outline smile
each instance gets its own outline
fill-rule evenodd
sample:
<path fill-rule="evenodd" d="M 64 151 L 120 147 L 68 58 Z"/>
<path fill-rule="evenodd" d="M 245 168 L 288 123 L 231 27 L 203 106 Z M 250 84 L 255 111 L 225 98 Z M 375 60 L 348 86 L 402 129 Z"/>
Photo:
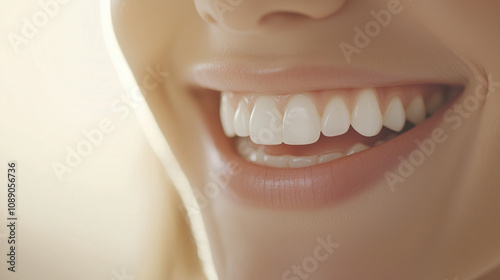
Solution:
<path fill-rule="evenodd" d="M 438 110 L 450 98 L 452 88 L 443 86 L 405 86 L 382 88 L 370 88 L 351 90 L 331 90 L 313 93 L 268 95 L 252 93 L 238 94 L 230 92 L 221 92 L 220 111 L 221 124 L 227 137 L 236 137 L 238 152 L 246 159 L 257 164 L 280 168 L 300 168 L 327 162 L 371 148 L 397 136 L 405 130 L 419 124 Z"/>
<path fill-rule="evenodd" d="M 224 73 L 204 72 L 197 86 L 204 86 L 206 93 L 218 99 L 218 108 L 212 107 L 206 112 L 212 116 L 218 114 L 219 123 L 211 125 L 217 157 L 212 158 L 212 166 L 223 166 L 229 162 L 236 163 L 246 171 L 232 177 L 228 182 L 229 189 L 248 201 L 261 205 L 282 208 L 315 208 L 330 205 L 366 189 L 382 179 L 384 173 L 398 164 L 399 158 L 407 156 L 415 148 L 415 140 L 427 138 L 441 121 L 443 113 L 464 90 L 463 86 L 448 81 L 440 82 L 415 82 L 375 76 L 351 75 L 344 81 L 337 80 L 325 82 L 326 73 L 310 71 L 279 73 L 282 70 L 238 73 L 230 82 Z M 297 80 L 308 80 L 309 84 L 299 84 L 293 80 L 299 74 L 307 75 Z M 251 91 L 248 82 L 259 79 L 258 87 Z M 314 88 L 314 78 L 324 88 L 327 84 L 330 89 Z M 281 90 L 276 90 L 274 84 L 288 84 Z M 346 81 L 354 86 L 344 86 Z M 206 78 L 212 75 L 220 79 Z"/>

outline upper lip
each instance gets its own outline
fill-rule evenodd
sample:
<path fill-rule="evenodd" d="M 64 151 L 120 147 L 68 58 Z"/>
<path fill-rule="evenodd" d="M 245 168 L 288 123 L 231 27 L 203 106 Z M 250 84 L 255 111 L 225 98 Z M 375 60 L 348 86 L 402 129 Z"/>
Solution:
<path fill-rule="evenodd" d="M 455 84 L 459 82 L 441 78 L 423 73 L 415 74 L 396 74 L 388 72 L 348 67 L 335 67 L 328 65 L 317 65 L 301 66 L 295 65 L 287 66 L 274 65 L 270 66 L 220 62 L 216 63 L 199 63 L 190 68 L 187 76 L 189 82 L 197 86 L 218 91 L 267 93 L 277 94 L 282 93 L 295 93 L 308 92 L 332 89 L 392 86 L 414 84 Z"/>

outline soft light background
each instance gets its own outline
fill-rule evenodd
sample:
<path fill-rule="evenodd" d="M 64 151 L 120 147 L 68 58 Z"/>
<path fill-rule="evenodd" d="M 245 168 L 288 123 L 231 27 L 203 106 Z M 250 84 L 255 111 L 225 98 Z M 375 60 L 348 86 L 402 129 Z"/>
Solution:
<path fill-rule="evenodd" d="M 23 43 L 16 48 L 10 43 L 9 34 L 23 36 L 22 29 L 27 20 L 33 23 L 33 16 L 44 11 L 38 1 L 1 0 L 0 5 L 0 175 L 2 179 L 0 195 L 0 279 L 39 279 L 100 279 L 123 280 L 138 279 L 155 252 L 150 249 L 159 247 L 157 236 L 168 217 L 164 169 L 151 150 L 132 108 L 141 105 L 141 100 L 125 101 L 126 90 L 121 84 L 111 62 L 103 38 L 98 1 L 68 0 L 66 4 L 58 3 L 58 10 Z M 17 246 L 16 273 L 7 271 L 7 192 L 6 185 L 7 163 L 10 159 L 18 162 L 17 207 Z M 68 148 L 76 150 L 78 145 L 86 140 L 82 131 L 99 129 L 99 123 L 108 118 L 113 128 L 112 132 L 103 134 L 102 142 L 92 146 L 92 150 L 72 170 L 58 178 L 53 167 L 54 162 L 65 164 Z M 119 113 L 112 109 L 113 105 L 123 109 Z M 128 107 L 130 114 L 124 113 Z"/>

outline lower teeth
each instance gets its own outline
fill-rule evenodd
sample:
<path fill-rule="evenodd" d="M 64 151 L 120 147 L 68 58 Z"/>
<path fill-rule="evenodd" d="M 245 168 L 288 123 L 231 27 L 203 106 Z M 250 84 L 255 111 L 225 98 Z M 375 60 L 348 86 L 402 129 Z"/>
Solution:
<path fill-rule="evenodd" d="M 344 151 L 331 152 L 323 154 L 304 156 L 280 155 L 275 155 L 267 154 L 264 150 L 264 146 L 257 146 L 247 137 L 243 138 L 239 136 L 236 141 L 237 149 L 239 154 L 248 161 L 261 165 L 278 168 L 299 168 L 311 166 L 328 162 L 347 156 L 366 150 L 371 148 L 371 147 L 361 143 L 356 143 L 346 150 Z M 382 144 L 396 136 L 391 134 L 386 139 L 377 141 L 373 146 L 376 146 Z"/>

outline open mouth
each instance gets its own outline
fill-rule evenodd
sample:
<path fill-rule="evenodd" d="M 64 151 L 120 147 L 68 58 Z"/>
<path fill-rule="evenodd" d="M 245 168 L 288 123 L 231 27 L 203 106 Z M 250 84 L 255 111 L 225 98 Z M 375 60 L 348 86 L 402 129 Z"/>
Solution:
<path fill-rule="evenodd" d="M 228 65 L 221 66 L 201 65 L 191 69 L 190 80 L 196 87 L 206 89 L 199 93 L 210 98 L 210 107 L 203 104 L 206 120 L 220 119 L 219 123 L 207 122 L 214 141 L 206 148 L 210 155 L 211 174 L 218 174 L 228 166 L 235 166 L 244 171 L 237 174 L 226 174 L 228 190 L 244 201 L 264 207 L 292 209 L 308 209 L 335 205 L 340 201 L 353 196 L 383 180 L 386 172 L 395 169 L 401 160 L 418 148 L 418 143 L 435 134 L 443 120 L 443 115 L 465 89 L 463 79 L 439 81 L 431 77 L 396 77 L 353 70 L 325 68 L 286 68 L 266 69 Z M 219 103 L 214 105 L 217 93 Z"/>
<path fill-rule="evenodd" d="M 278 168 L 301 168 L 328 162 L 370 149 L 398 136 L 422 122 L 436 112 L 449 100 L 458 94 L 460 89 L 456 87 L 441 85 L 413 85 L 405 86 L 321 91 L 297 94 L 268 94 L 221 92 L 220 107 L 220 118 L 223 129 L 227 137 L 234 138 L 238 153 L 248 161 L 260 165 Z"/>

